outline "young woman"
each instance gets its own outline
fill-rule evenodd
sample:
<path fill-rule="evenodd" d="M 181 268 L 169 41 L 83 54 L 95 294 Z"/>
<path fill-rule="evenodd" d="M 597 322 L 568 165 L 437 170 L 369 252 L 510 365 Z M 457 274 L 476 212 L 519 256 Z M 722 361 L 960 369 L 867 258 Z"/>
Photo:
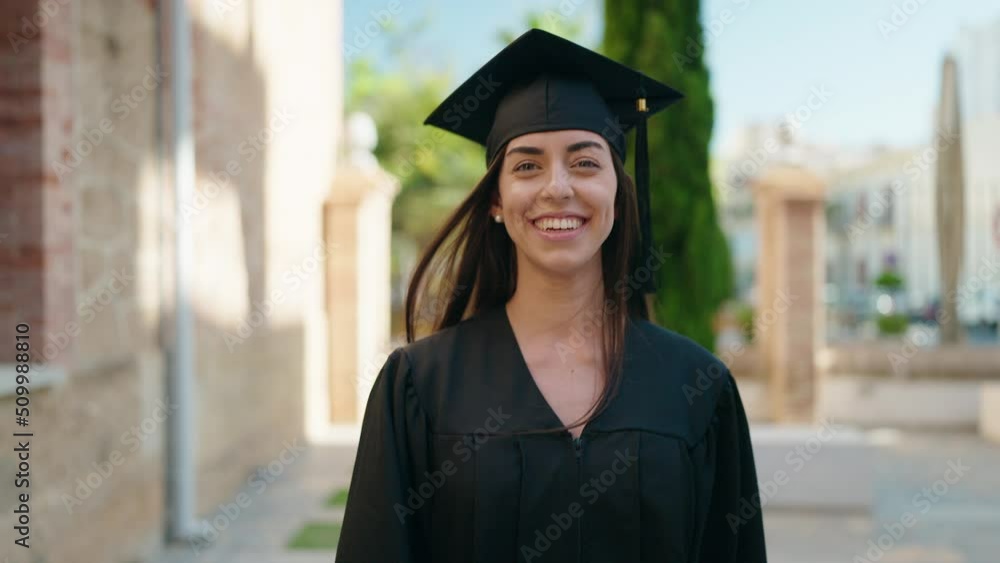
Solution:
<path fill-rule="evenodd" d="M 682 97 L 675 90 L 580 46 L 539 30 L 531 30 L 498 54 L 439 106 L 426 122 L 486 145 L 487 174 L 449 219 L 418 265 L 406 300 L 408 344 L 391 353 L 375 382 L 366 410 L 338 550 L 338 563 L 686 562 L 762 563 L 766 560 L 760 502 L 746 418 L 734 380 L 722 362 L 695 342 L 651 323 L 644 294 L 660 269 L 672 267 L 668 256 L 649 239 L 645 176 L 645 118 Z M 626 131 L 637 127 L 637 188 L 624 169 Z M 433 334 L 416 340 L 418 318 L 430 318 Z"/>

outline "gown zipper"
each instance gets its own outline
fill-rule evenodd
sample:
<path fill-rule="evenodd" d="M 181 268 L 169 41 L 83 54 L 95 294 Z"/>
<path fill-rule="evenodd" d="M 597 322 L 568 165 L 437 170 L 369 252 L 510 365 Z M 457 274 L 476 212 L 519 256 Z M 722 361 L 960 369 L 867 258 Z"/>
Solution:
<path fill-rule="evenodd" d="M 577 466 L 577 478 L 578 490 L 581 485 L 582 479 L 582 471 L 581 464 L 583 441 L 582 433 L 581 436 L 573 438 L 573 442 L 575 450 Z M 582 561 L 582 520 L 578 520 L 576 523 L 577 531 L 577 561 Z"/>

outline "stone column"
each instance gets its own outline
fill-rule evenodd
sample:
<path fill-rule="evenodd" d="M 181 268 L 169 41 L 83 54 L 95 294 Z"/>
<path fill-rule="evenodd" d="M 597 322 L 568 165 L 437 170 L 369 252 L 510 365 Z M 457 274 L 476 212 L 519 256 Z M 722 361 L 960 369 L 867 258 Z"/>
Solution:
<path fill-rule="evenodd" d="M 824 240 L 825 234 L 824 186 L 818 178 L 800 167 L 778 166 L 767 171 L 753 185 L 758 233 L 757 298 L 755 309 L 755 336 L 758 340 L 760 371 L 768 377 L 772 417 L 779 422 L 812 422 L 816 403 L 817 355 L 825 340 L 822 291 L 825 280 Z"/>
<path fill-rule="evenodd" d="M 327 267 L 326 307 L 329 323 L 329 390 L 330 422 L 352 424 L 360 421 L 374 378 L 363 376 L 372 359 L 382 357 L 389 340 L 390 318 L 390 247 L 392 202 L 399 188 L 398 180 L 380 168 L 369 151 L 375 147 L 375 127 L 367 116 L 353 115 L 347 122 L 349 152 L 345 165 L 339 168 L 324 209 L 324 237 L 331 254 Z"/>

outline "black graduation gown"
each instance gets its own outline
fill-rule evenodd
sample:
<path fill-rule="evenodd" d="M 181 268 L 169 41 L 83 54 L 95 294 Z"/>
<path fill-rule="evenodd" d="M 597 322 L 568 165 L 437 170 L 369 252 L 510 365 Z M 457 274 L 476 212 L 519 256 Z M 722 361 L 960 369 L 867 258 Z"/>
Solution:
<path fill-rule="evenodd" d="M 757 482 L 746 417 L 735 383 L 722 361 L 691 340 L 643 320 L 632 321 L 626 331 L 626 354 L 623 384 L 610 406 L 584 428 L 580 441 L 567 432 L 523 435 L 522 431 L 559 427 L 561 422 L 536 386 L 519 348 L 504 307 L 499 306 L 392 352 L 376 379 L 366 409 L 336 559 L 338 563 L 436 563 L 655 562 L 765 563 L 766 558 Z"/>

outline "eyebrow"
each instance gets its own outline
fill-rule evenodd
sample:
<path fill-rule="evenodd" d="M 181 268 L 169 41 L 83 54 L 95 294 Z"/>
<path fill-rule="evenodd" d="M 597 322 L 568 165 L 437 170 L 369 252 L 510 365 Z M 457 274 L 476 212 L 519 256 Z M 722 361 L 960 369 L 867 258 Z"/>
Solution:
<path fill-rule="evenodd" d="M 566 150 L 570 153 L 581 150 L 585 148 L 592 148 L 603 149 L 604 147 L 601 143 L 591 140 L 587 140 L 574 143 L 568 146 Z M 506 156 L 515 153 L 520 153 L 534 155 L 539 155 L 544 154 L 544 150 L 538 147 L 528 146 L 516 146 L 507 151 Z"/>

